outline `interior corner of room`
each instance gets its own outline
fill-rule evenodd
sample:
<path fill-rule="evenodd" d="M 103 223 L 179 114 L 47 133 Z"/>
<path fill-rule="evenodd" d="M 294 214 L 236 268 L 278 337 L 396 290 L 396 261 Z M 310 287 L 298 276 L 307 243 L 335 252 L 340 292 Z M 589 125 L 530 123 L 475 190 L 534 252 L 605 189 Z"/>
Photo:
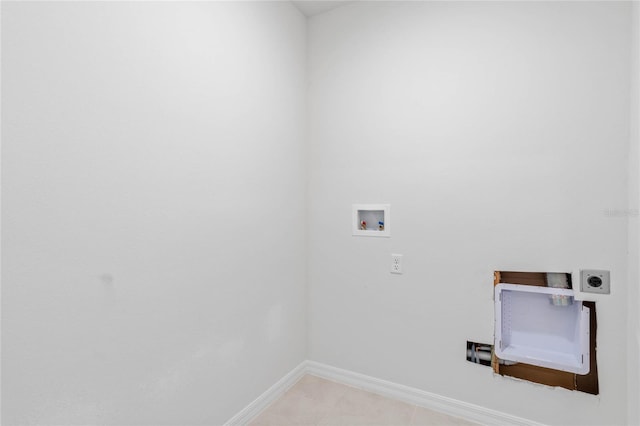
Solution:
<path fill-rule="evenodd" d="M 640 143 L 640 2 L 356 1 L 4 2 L 0 3 L 1 106 L 2 424 L 213 425 L 248 423 L 306 374 L 334 381 L 481 424 L 590 425 L 640 425 L 639 147 Z"/>

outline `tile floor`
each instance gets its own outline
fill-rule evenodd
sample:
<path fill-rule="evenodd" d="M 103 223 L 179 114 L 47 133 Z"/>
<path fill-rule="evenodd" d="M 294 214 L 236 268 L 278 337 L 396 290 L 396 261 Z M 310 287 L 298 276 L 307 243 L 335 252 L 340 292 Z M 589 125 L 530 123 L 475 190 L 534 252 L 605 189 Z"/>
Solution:
<path fill-rule="evenodd" d="M 311 375 L 304 375 L 296 384 L 251 422 L 249 426 L 327 426 L 386 425 L 393 426 L 426 425 L 455 425 L 466 426 L 475 424 L 467 421 L 403 402 L 387 398 L 355 388 Z"/>

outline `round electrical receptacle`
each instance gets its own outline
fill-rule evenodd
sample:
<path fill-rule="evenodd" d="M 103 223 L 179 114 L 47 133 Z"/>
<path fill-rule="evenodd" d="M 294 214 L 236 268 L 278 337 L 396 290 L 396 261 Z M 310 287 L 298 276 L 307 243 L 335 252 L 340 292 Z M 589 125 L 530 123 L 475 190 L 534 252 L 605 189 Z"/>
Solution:
<path fill-rule="evenodd" d="M 590 276 L 587 280 L 588 285 L 592 287 L 596 287 L 596 288 L 600 287 L 603 283 L 601 278 L 597 276 Z"/>

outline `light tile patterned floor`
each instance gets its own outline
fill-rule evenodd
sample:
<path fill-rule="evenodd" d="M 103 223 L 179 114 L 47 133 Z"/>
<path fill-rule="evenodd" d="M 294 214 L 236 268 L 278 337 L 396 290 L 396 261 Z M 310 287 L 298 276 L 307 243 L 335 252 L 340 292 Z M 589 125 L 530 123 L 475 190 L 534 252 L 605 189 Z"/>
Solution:
<path fill-rule="evenodd" d="M 467 421 L 399 401 L 387 398 L 355 388 L 306 374 L 302 379 L 251 422 L 249 426 L 350 426 L 371 425 L 380 426 L 384 425 L 395 426 L 425 425 L 450 426 L 468 426 L 476 424 Z"/>

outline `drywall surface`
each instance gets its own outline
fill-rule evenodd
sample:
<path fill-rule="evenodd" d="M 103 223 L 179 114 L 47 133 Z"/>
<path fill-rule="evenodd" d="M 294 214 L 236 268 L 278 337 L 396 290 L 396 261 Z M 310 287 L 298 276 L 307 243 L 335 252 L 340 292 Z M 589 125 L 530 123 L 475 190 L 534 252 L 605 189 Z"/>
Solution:
<path fill-rule="evenodd" d="M 629 231 L 629 245 L 628 264 L 629 274 L 628 325 L 629 329 L 628 354 L 627 366 L 629 371 L 628 378 L 628 425 L 640 425 L 640 371 L 640 273 L 639 269 L 640 257 L 640 230 L 639 226 L 640 206 L 640 175 L 639 171 L 640 159 L 640 16 L 640 2 L 635 1 L 632 5 L 632 16 L 631 75 L 631 97 L 629 171 L 629 207 L 628 211 Z"/>
<path fill-rule="evenodd" d="M 3 424 L 215 425 L 224 422 L 306 358 L 305 228 L 304 136 L 306 23 L 303 16 L 289 2 L 212 2 L 20 3 L 2 2 L 2 171 L 3 241 L 2 252 Z"/>
<path fill-rule="evenodd" d="M 627 208 L 630 66 L 630 4 L 602 2 L 359 2 L 311 18 L 309 22 L 310 222 L 310 359 L 549 424 L 603 425 L 627 423 L 627 218 L 619 213 Z M 465 341 L 493 342 L 493 270 L 577 272 L 581 268 L 611 270 L 612 294 L 584 297 L 598 303 L 598 361 L 601 395 L 595 396 L 494 376 L 491 369 L 465 361 Z M 351 203 L 391 203 L 392 238 L 353 237 L 350 231 Z M 404 275 L 390 275 L 391 253 L 404 254 Z"/>

